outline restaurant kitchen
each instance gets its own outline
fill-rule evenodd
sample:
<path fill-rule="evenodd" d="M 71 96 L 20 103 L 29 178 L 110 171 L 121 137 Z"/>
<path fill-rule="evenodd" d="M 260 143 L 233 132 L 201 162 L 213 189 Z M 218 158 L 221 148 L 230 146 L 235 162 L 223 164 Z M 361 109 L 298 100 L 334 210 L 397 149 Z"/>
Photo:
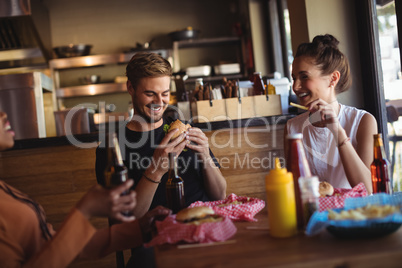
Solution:
<path fill-rule="evenodd" d="M 7 5 L 3 7 L 2 21 L 5 26 L 10 25 L 5 30 L 11 30 L 17 42 L 5 40 L 2 54 L 2 75 L 27 73 L 40 71 L 42 79 L 48 77 L 53 81 L 53 91 L 46 89 L 36 99 L 42 99 L 46 106 L 37 112 L 38 121 L 45 121 L 46 130 L 32 131 L 38 133 L 36 137 L 47 137 L 56 136 L 53 115 L 61 117 L 56 113 L 83 103 L 87 103 L 98 112 L 101 110 L 100 103 L 104 103 L 106 110 L 111 107 L 117 115 L 127 113 L 129 106 L 129 99 L 125 91 L 124 80 L 125 64 L 136 51 L 146 50 L 161 53 L 173 63 L 176 72 L 182 72 L 191 66 L 215 66 L 227 63 L 237 64 L 234 78 L 248 80 L 247 74 L 254 70 L 251 47 L 247 48 L 247 42 L 251 43 L 251 34 L 247 3 L 242 1 L 223 1 L 207 3 L 196 1 L 170 1 L 156 1 L 158 8 L 152 3 L 143 3 L 139 6 L 122 2 L 113 4 L 113 13 L 109 8 L 109 4 L 105 2 L 99 5 L 99 1 L 71 2 L 66 6 L 60 1 L 33 1 L 20 2 L 33 9 L 31 13 L 20 17 L 7 11 Z M 172 38 L 168 34 L 175 31 L 185 30 L 190 27 L 198 34 L 198 39 L 206 40 L 208 44 L 204 44 L 188 49 L 173 50 Z M 66 46 L 70 44 L 87 44 L 87 53 L 94 58 L 81 59 L 84 63 L 77 63 L 68 59 L 60 59 L 54 48 Z M 267 66 L 259 70 L 266 74 L 273 73 Z M 194 79 L 186 81 L 186 87 L 193 87 Z M 17 139 L 36 138 L 31 135 L 17 137 Z M 86 81 L 86 77 L 96 77 L 98 81 Z M 219 83 L 222 77 L 210 78 Z M 220 23 L 215 23 L 207 18 L 215 18 Z M 20 121 L 11 119 L 15 125 Z M 15 80 L 21 80 L 21 76 L 16 76 Z M 44 106 L 39 102 L 37 106 Z M 175 87 L 173 83 L 173 96 Z M 158 20 L 152 19 L 158 16 Z M 16 1 L 5 1 L 11 3 Z"/>

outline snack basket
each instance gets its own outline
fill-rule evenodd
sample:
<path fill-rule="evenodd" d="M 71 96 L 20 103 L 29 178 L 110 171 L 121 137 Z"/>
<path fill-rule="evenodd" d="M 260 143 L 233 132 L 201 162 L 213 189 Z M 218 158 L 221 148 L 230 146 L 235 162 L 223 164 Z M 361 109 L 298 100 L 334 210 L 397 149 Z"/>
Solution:
<path fill-rule="evenodd" d="M 169 244 L 175 244 L 180 242 L 195 243 L 208 243 L 224 241 L 230 238 L 237 232 L 237 228 L 229 218 L 223 217 L 222 221 L 205 223 L 199 225 L 180 223 L 175 220 L 176 215 L 172 215 L 161 221 L 157 221 L 156 224 L 157 234 L 149 243 L 145 244 L 145 247 L 149 247 L 168 243 Z"/>
<path fill-rule="evenodd" d="M 334 193 L 332 196 L 324 197 L 320 197 L 319 200 L 319 212 L 324 211 L 328 209 L 341 208 L 345 207 L 344 206 L 346 198 L 357 197 L 364 197 L 368 195 L 367 191 L 363 183 L 360 183 L 351 189 L 336 188 L 334 189 Z"/>
<path fill-rule="evenodd" d="M 365 206 L 369 204 L 374 205 L 391 205 L 399 207 L 399 213 L 395 213 L 381 218 L 374 218 L 363 220 L 351 220 L 347 219 L 343 220 L 328 220 L 328 211 L 314 213 L 307 226 L 306 234 L 310 236 L 320 233 L 323 229 L 327 229 L 332 235 L 342 238 L 371 238 L 389 234 L 397 230 L 402 225 L 402 215 L 401 211 L 402 203 L 402 195 L 390 195 L 381 193 L 383 194 L 375 194 L 371 196 L 356 198 L 346 198 L 344 210 L 350 210 Z M 334 211 L 339 212 L 344 209 L 333 209 Z"/>
<path fill-rule="evenodd" d="M 253 217 L 265 207 L 265 202 L 257 198 L 241 196 L 238 196 L 232 193 L 226 199 L 222 200 L 206 202 L 198 201 L 191 204 L 190 207 L 204 206 L 208 206 L 214 210 L 216 214 L 227 217 L 235 221 L 257 221 Z"/>

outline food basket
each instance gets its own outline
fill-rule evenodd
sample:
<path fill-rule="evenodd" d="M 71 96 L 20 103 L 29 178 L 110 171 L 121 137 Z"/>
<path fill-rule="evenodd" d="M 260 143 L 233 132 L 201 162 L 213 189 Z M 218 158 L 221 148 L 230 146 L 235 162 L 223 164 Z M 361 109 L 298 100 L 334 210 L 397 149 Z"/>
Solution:
<path fill-rule="evenodd" d="M 208 243 L 224 241 L 230 238 L 237 232 L 237 228 L 229 218 L 225 217 L 219 222 L 209 222 L 198 225 L 182 223 L 175 221 L 176 215 L 172 215 L 161 221 L 157 221 L 156 224 L 157 234 L 149 243 L 145 244 L 145 247 L 149 247 L 164 244 L 175 244 L 180 242 L 193 243 Z"/>
<path fill-rule="evenodd" d="M 346 198 L 357 197 L 364 197 L 368 195 L 365 187 L 363 183 L 359 183 L 359 184 L 352 188 L 353 189 L 336 188 L 334 189 L 334 193 L 332 196 L 324 197 L 320 197 L 319 200 L 319 211 L 324 211 L 328 209 L 341 208 L 345 207 L 344 206 Z"/>
<path fill-rule="evenodd" d="M 356 198 L 349 198 L 345 200 L 345 207 L 342 209 L 332 209 L 336 212 L 339 212 L 343 210 L 349 210 L 371 205 L 391 205 L 399 207 L 399 212 L 380 218 L 372 218 L 364 220 L 354 220 L 350 219 L 340 220 L 330 220 L 328 217 L 329 211 L 315 212 L 307 225 L 306 234 L 311 236 L 320 233 L 323 229 L 327 229 L 328 232 L 337 237 L 342 238 L 372 238 L 390 234 L 396 231 L 402 224 L 402 215 L 401 211 L 402 201 L 402 195 L 391 195 L 380 193 L 382 194 L 375 194 L 371 196 Z"/>
<path fill-rule="evenodd" d="M 328 232 L 337 237 L 346 239 L 363 238 L 374 238 L 387 235 L 392 233 L 399 229 L 402 223 L 387 222 L 383 223 L 373 223 L 368 225 L 364 227 L 342 227 L 330 225 L 326 228 Z"/>
<path fill-rule="evenodd" d="M 232 193 L 226 199 L 222 200 L 215 201 L 205 202 L 198 201 L 190 205 L 190 207 L 204 206 L 208 206 L 214 210 L 216 214 L 227 217 L 235 221 L 255 221 L 254 216 L 265 207 L 265 202 L 257 198 L 241 196 L 238 196 Z"/>

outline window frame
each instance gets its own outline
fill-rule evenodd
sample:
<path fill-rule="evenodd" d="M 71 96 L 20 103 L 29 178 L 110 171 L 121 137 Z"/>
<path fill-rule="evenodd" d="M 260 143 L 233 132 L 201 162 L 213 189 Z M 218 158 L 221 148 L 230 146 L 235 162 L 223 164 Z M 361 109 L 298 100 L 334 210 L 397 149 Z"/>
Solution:
<path fill-rule="evenodd" d="M 383 134 L 384 146 L 388 156 L 389 156 L 388 136 L 387 125 L 387 117 L 383 84 L 383 79 L 381 61 L 379 37 L 377 19 L 376 0 L 355 0 L 355 5 L 358 34 L 361 70 L 362 72 L 362 84 L 364 92 L 363 97 L 365 110 L 369 112 L 376 118 L 378 126 L 378 132 Z"/>

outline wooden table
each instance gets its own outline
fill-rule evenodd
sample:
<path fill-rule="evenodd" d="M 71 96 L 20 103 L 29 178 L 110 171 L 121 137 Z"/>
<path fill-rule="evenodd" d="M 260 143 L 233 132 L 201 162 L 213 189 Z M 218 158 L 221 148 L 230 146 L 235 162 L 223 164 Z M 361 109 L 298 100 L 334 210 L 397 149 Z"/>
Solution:
<path fill-rule="evenodd" d="M 236 242 L 228 244 L 179 249 L 176 245 L 164 245 L 155 247 L 155 256 L 157 268 L 174 267 L 239 267 L 243 268 L 258 267 L 333 267 L 402 267 L 402 228 L 390 235 L 374 239 L 363 239 L 345 240 L 334 237 L 325 230 L 315 237 L 307 237 L 303 234 L 294 237 L 282 239 L 272 238 L 269 234 L 266 208 L 256 216 L 259 222 L 235 222 L 238 230 L 235 236 L 230 239 Z"/>

